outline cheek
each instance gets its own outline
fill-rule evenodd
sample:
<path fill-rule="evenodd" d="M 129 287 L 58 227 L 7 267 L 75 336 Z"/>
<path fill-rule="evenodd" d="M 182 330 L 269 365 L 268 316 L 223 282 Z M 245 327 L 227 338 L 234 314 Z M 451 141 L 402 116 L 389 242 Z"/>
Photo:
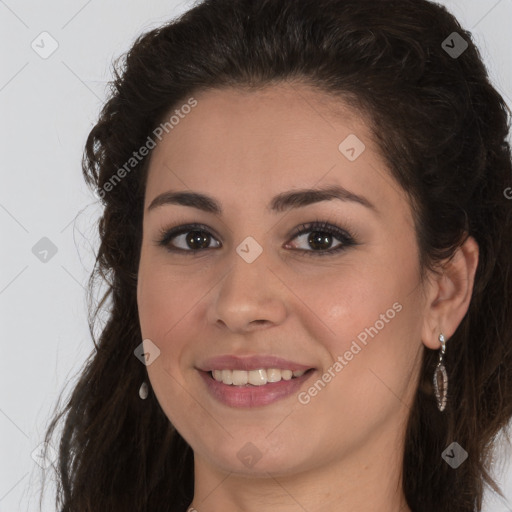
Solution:
<path fill-rule="evenodd" d="M 155 259 L 146 259 L 142 256 L 139 270 L 137 292 L 139 318 L 143 337 L 158 340 L 165 342 L 164 336 L 179 322 L 186 318 L 187 313 L 200 299 L 204 293 L 200 290 L 201 283 L 195 281 L 195 286 L 185 277 L 180 278 L 175 269 Z"/>
<path fill-rule="evenodd" d="M 206 318 L 206 295 L 211 286 L 207 277 L 188 272 L 177 272 L 176 268 L 157 260 L 141 257 L 137 293 L 138 309 L 142 338 L 151 340 L 160 350 L 159 358 L 148 369 L 151 380 L 165 382 L 166 390 L 169 386 L 178 387 L 184 383 L 183 369 L 190 369 L 194 361 L 194 344 L 189 341 L 204 339 L 204 322 Z"/>
<path fill-rule="evenodd" d="M 164 283 L 156 278 L 155 274 L 149 273 L 139 272 L 138 288 L 137 293 L 139 320 L 143 339 L 149 338 L 160 346 L 158 342 L 161 338 L 161 333 L 165 327 L 167 315 L 163 314 L 166 311 L 174 311 L 173 304 L 172 294 L 166 293 L 167 288 Z"/>
<path fill-rule="evenodd" d="M 417 265 L 414 258 L 394 253 L 387 264 L 364 265 L 364 273 L 354 265 L 341 266 L 327 277 L 309 281 L 303 280 L 298 282 L 295 291 L 307 304 L 300 316 L 302 324 L 307 330 L 311 339 L 315 339 L 324 350 L 322 383 L 311 394 L 320 393 L 323 385 L 330 388 L 328 400 L 332 400 L 341 409 L 347 408 L 364 416 L 366 409 L 361 404 L 372 403 L 378 408 L 400 406 L 400 400 L 394 395 L 405 396 L 415 384 L 409 381 L 421 352 L 422 296 L 418 282 Z"/>

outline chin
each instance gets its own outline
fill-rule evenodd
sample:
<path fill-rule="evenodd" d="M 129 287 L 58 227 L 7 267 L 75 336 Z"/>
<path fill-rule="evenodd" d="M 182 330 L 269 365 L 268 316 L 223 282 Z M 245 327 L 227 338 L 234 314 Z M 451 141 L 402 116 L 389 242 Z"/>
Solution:
<path fill-rule="evenodd" d="M 272 452 L 268 447 L 264 450 L 257 449 L 257 442 L 249 441 L 241 444 L 241 448 L 237 450 L 233 450 L 234 442 L 227 449 L 225 454 L 223 450 L 216 450 L 210 460 L 223 471 L 243 475 L 254 477 L 260 476 L 268 478 L 269 473 L 276 476 L 291 474 L 306 469 L 307 459 L 303 450 L 300 453 L 300 459 L 297 458 L 298 452 L 290 448 L 290 453 L 281 450 L 279 453 Z"/>

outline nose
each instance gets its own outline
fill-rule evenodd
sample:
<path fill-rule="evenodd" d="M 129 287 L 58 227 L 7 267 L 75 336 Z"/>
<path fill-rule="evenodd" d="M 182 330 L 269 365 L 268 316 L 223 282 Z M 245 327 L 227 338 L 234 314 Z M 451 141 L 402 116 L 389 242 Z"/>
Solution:
<path fill-rule="evenodd" d="M 268 267 L 264 253 L 251 263 L 246 262 L 234 250 L 228 264 L 229 269 L 219 285 L 214 288 L 211 302 L 208 308 L 208 323 L 228 329 L 233 332 L 241 333 L 282 324 L 287 316 L 286 299 L 286 288 L 276 276 L 275 271 Z"/>

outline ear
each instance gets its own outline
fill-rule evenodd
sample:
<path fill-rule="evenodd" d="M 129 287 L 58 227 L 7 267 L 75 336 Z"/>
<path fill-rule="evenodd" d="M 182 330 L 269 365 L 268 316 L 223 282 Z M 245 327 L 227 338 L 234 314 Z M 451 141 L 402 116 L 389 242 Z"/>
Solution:
<path fill-rule="evenodd" d="M 468 310 L 472 294 L 479 253 L 478 245 L 473 237 L 469 236 L 466 240 L 456 251 L 452 257 L 443 263 L 439 274 L 430 273 L 426 287 L 426 298 L 422 336 L 422 341 L 429 349 L 440 349 L 439 336 L 442 333 L 447 341 L 453 335 Z"/>

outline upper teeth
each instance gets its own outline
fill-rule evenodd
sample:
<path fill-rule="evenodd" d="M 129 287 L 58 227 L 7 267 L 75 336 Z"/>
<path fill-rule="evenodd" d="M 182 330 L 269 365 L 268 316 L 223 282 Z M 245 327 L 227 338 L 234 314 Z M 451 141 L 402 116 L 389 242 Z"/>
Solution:
<path fill-rule="evenodd" d="M 242 385 L 251 384 L 257 386 L 267 384 L 267 382 L 277 382 L 282 379 L 289 380 L 293 377 L 301 377 L 305 372 L 305 370 L 298 370 L 262 369 L 248 371 L 242 370 L 213 370 L 212 374 L 215 380 L 228 385 Z"/>

